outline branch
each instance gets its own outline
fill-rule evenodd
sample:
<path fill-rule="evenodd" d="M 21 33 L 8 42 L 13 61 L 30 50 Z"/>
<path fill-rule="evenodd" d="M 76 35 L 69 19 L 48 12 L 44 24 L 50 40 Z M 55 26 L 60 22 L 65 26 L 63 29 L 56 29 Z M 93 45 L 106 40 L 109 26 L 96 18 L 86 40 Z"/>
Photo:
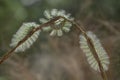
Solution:
<path fill-rule="evenodd" d="M 85 31 L 82 26 L 81 26 L 74 21 L 71 21 L 65 18 L 66 17 L 59 16 L 54 18 L 48 22 L 41 25 L 37 28 L 32 29 L 25 38 L 22 39 L 16 46 L 17 47 L 15 47 L 9 51 L 1 58 L 0 63 L 1 64 L 2 63 L 11 56 L 11 55 L 16 49 L 18 47 L 23 43 L 37 31 L 41 29 L 43 27 L 48 26 L 55 22 L 57 20 L 61 18 L 65 19 L 67 21 L 72 23 L 76 28 L 80 30 L 86 39 L 90 49 L 92 51 L 93 55 L 95 58 L 97 62 L 98 63 L 102 78 L 104 79 L 102 80 L 107 80 L 107 77 L 102 65 L 96 51 L 93 43 L 92 42 L 92 41 L 87 35 Z"/>
<path fill-rule="evenodd" d="M 46 23 L 43 24 L 38 27 L 31 30 L 28 34 L 29 35 L 25 35 L 27 36 L 20 41 L 19 42 L 16 46 L 17 47 L 15 47 L 6 53 L 0 60 L 0 64 L 1 64 L 7 59 L 11 56 L 11 55 L 16 49 L 18 47 L 23 43 L 30 37 L 37 31 L 41 29 L 43 27 L 49 26 L 49 25 L 53 23 L 57 20 L 61 18 L 60 16 L 56 17 Z"/>
<path fill-rule="evenodd" d="M 86 38 L 87 42 L 88 45 L 93 55 L 97 62 L 98 63 L 101 74 L 101 76 L 103 79 L 104 80 L 108 80 L 107 77 L 107 76 L 100 61 L 99 56 L 97 54 L 96 50 L 92 41 L 87 35 L 84 29 L 81 28 L 83 27 L 79 27 L 80 25 L 74 22 L 76 28 L 78 28 L 82 33 L 85 38 Z"/>
<path fill-rule="evenodd" d="M 87 42 L 87 43 L 89 47 L 92 52 L 93 55 L 97 62 L 98 63 L 101 74 L 101 76 L 103 79 L 104 80 L 108 80 L 107 77 L 107 76 L 104 70 L 98 55 L 95 48 L 93 43 L 91 39 L 90 39 L 86 33 L 86 31 L 85 31 L 83 26 L 81 26 L 74 21 L 71 21 L 65 18 L 65 17 L 61 17 L 75 25 L 76 28 L 81 32 L 82 32 L 83 36 L 86 38 Z"/>

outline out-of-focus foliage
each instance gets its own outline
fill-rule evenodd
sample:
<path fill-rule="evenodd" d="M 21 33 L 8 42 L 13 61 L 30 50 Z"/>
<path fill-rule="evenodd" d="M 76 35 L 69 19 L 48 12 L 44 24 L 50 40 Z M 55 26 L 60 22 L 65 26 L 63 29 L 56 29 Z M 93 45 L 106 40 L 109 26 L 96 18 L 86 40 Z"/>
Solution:
<path fill-rule="evenodd" d="M 8 79 L 4 77 L 0 77 L 0 80 L 8 80 Z"/>
<path fill-rule="evenodd" d="M 60 9 L 65 9 L 66 11 L 67 12 L 72 14 L 72 16 L 76 18 L 77 22 L 82 24 L 85 26 L 86 30 L 90 30 L 94 32 L 100 39 L 109 54 L 111 63 L 110 65 L 110 69 L 108 75 L 114 80 L 120 80 L 120 41 L 120 36 L 119 38 L 120 32 L 120 0 L 0 0 L 0 57 L 6 52 L 10 49 L 9 45 L 11 41 L 10 41 L 12 37 L 22 24 L 24 22 L 35 22 L 39 23 L 39 18 L 43 17 L 43 13 L 45 9 L 51 9 L 55 8 Z M 78 30 L 77 30 L 73 27 L 71 32 L 66 34 L 62 37 L 58 38 L 57 37 L 53 38 L 49 37 L 47 33 L 42 32 L 39 39 L 37 41 L 30 49 L 23 53 L 13 54 L 13 56 L 9 58 L 6 62 L 0 65 L 0 80 L 7 80 L 5 76 L 11 80 L 47 80 L 51 79 L 52 80 L 59 78 L 58 80 L 71 80 L 69 79 L 76 80 L 100 80 L 100 77 L 96 72 L 92 71 L 85 59 L 84 55 L 80 49 L 78 43 Z M 31 75 L 33 76 L 35 77 L 31 77 Z"/>

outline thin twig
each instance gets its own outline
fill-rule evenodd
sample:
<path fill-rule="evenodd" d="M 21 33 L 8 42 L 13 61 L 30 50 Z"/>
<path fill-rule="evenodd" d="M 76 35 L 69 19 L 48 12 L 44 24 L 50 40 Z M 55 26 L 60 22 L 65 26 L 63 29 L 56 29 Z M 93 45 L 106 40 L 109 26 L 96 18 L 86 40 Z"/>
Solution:
<path fill-rule="evenodd" d="M 80 25 L 74 22 L 76 28 L 78 28 L 82 33 L 86 39 L 89 47 L 93 54 L 93 55 L 97 62 L 101 73 L 101 78 L 102 76 L 103 80 L 108 80 L 107 77 L 107 76 L 100 61 L 99 56 L 98 56 L 93 43 L 92 41 L 87 35 L 84 29 L 81 28 L 83 27 L 79 27 Z"/>
<path fill-rule="evenodd" d="M 104 79 L 102 80 L 107 80 L 107 77 L 102 65 L 96 51 L 91 39 L 88 37 L 85 31 L 81 26 L 80 28 L 80 25 L 73 21 L 71 21 L 65 18 L 66 17 L 59 16 L 57 17 L 56 17 L 48 22 L 41 25 L 37 28 L 35 28 L 28 33 L 28 35 L 17 44 L 16 47 L 15 47 L 9 51 L 1 58 L 0 63 L 0 64 L 5 61 L 5 60 L 11 56 L 11 55 L 16 49 L 18 47 L 23 43 L 30 37 L 33 35 L 31 34 L 33 34 L 37 31 L 41 29 L 43 27 L 48 26 L 53 23 L 57 20 L 61 18 L 66 19 L 64 20 L 71 22 L 74 26 L 75 24 L 75 27 L 79 29 L 82 33 L 86 39 L 89 47 L 93 54 L 93 55 L 98 63 L 102 78 Z"/>
<path fill-rule="evenodd" d="M 68 21 L 72 23 L 76 28 L 80 30 L 80 33 L 81 31 L 83 35 L 86 39 L 89 47 L 93 55 L 97 62 L 101 73 L 101 78 L 102 76 L 103 80 L 108 80 L 106 73 L 104 70 L 98 55 L 95 48 L 93 43 L 91 39 L 90 39 L 86 33 L 87 32 L 83 29 L 84 27 L 76 23 L 75 21 L 71 21 L 63 17 L 61 17 Z"/>
<path fill-rule="evenodd" d="M 43 24 L 38 27 L 31 30 L 28 34 L 29 35 L 25 35 L 27 36 L 20 41 L 18 43 L 15 47 L 6 53 L 0 60 L 0 65 L 2 63 L 11 56 L 11 55 L 16 49 L 18 47 L 23 43 L 30 37 L 37 31 L 41 29 L 43 27 L 49 26 L 51 24 L 60 18 L 62 17 L 58 16 L 59 17 L 55 17 L 55 18 L 51 20 L 46 23 Z"/>

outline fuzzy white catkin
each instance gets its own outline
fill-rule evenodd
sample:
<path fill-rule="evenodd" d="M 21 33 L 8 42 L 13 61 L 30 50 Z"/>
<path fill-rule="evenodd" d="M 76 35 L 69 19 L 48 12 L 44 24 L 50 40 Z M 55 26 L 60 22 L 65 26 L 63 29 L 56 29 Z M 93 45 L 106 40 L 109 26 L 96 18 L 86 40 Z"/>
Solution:
<path fill-rule="evenodd" d="M 28 22 L 30 23 L 23 23 L 23 24 L 20 28 L 16 33 L 17 34 L 14 34 L 12 39 L 11 42 L 10 46 L 13 47 L 17 46 L 17 45 L 19 42 L 20 41 L 25 38 L 30 31 L 34 28 L 40 27 L 39 26 L 39 25 L 33 22 Z M 39 35 L 40 31 L 40 30 L 36 32 L 23 43 L 19 46 L 16 48 L 15 52 L 22 52 L 29 48 L 30 48 L 30 47 L 37 39 Z"/>
<path fill-rule="evenodd" d="M 66 32 L 69 32 L 72 25 L 72 23 L 67 21 L 64 20 L 66 19 L 61 18 L 57 20 L 51 25 L 46 27 L 43 27 L 42 30 L 45 31 L 50 32 L 50 36 L 59 36 L 59 37 L 63 35 L 65 31 Z M 52 19 L 53 19 L 58 16 L 64 17 L 65 18 L 71 21 L 75 20 L 74 19 L 73 16 L 72 18 L 70 14 L 65 12 L 65 10 L 61 10 L 53 9 L 51 10 L 45 10 L 44 13 L 45 18 L 40 18 L 40 22 L 43 24 L 51 20 Z"/>
<path fill-rule="evenodd" d="M 110 62 L 109 63 L 109 58 L 106 52 L 102 46 L 99 40 L 96 36 L 95 34 L 90 31 L 88 31 L 87 34 L 88 36 L 92 41 L 96 51 L 100 61 L 103 67 L 104 71 L 107 71 L 108 70 L 108 66 Z M 87 60 L 90 65 L 94 70 L 99 71 L 100 71 L 99 68 L 99 66 L 95 58 L 90 50 L 89 46 L 88 46 L 86 38 L 82 35 L 80 35 L 80 46 L 83 51 L 85 54 L 87 58 Z"/>

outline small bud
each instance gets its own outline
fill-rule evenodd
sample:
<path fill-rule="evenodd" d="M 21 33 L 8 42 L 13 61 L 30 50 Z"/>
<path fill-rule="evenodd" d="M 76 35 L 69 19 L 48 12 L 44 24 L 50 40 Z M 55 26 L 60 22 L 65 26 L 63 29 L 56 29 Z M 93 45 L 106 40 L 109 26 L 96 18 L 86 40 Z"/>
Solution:
<path fill-rule="evenodd" d="M 70 30 L 70 28 L 65 27 L 61 28 L 64 30 L 62 31 L 69 32 Z"/>
<path fill-rule="evenodd" d="M 50 11 L 46 10 L 45 10 L 44 14 L 47 19 L 51 19 L 52 17 L 50 13 Z"/>
<path fill-rule="evenodd" d="M 52 9 L 51 11 L 51 15 L 54 16 L 57 14 L 57 9 Z"/>
<path fill-rule="evenodd" d="M 49 26 L 47 27 L 43 27 L 42 29 L 43 31 L 47 31 L 47 32 L 52 30 L 53 29 Z"/>
<path fill-rule="evenodd" d="M 57 30 L 52 30 L 50 34 L 50 36 L 55 36 L 57 34 Z"/>
<path fill-rule="evenodd" d="M 62 36 L 63 34 L 62 30 L 60 28 L 58 31 L 57 29 L 57 34 L 58 36 Z"/>
<path fill-rule="evenodd" d="M 43 18 L 41 18 L 38 20 L 42 23 L 44 23 L 48 22 L 48 20 Z"/>

